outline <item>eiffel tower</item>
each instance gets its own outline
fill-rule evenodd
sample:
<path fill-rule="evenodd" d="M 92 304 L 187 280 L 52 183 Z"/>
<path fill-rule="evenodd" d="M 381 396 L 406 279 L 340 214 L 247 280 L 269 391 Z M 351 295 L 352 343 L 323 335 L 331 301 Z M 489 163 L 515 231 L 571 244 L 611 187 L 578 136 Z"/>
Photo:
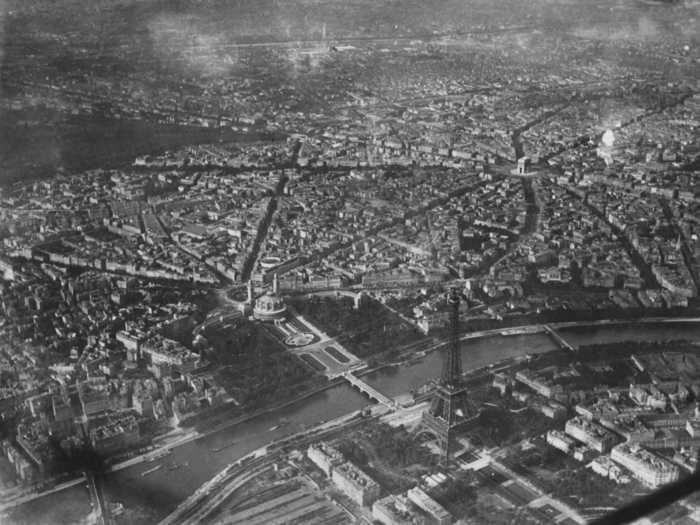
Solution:
<path fill-rule="evenodd" d="M 443 366 L 441 378 L 433 395 L 429 409 L 424 412 L 420 429 L 436 436 L 438 444 L 441 450 L 443 463 L 447 463 L 454 438 L 455 430 L 475 421 L 479 414 L 469 399 L 461 378 L 462 372 L 459 336 L 459 310 L 460 298 L 459 291 L 453 287 L 448 295 L 448 302 L 452 308 L 451 317 L 451 335 L 450 346 Z"/>

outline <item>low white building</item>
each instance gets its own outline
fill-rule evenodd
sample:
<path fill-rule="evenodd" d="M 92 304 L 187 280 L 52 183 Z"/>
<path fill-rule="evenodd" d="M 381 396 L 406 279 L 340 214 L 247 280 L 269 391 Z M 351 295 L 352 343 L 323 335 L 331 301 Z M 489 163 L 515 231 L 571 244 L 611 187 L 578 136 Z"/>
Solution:
<path fill-rule="evenodd" d="M 611 459 L 628 469 L 633 475 L 643 483 L 651 488 L 655 488 L 661 485 L 675 481 L 679 478 L 680 472 L 679 467 L 664 459 L 634 444 L 630 445 L 623 443 L 614 447 L 610 455 Z"/>
<path fill-rule="evenodd" d="M 571 438 L 564 433 L 558 430 L 551 430 L 547 432 L 546 438 L 546 442 L 555 448 L 559 449 L 565 453 L 570 453 L 577 443 Z"/>
<path fill-rule="evenodd" d="M 384 525 L 427 525 L 427 521 L 424 517 L 419 515 L 404 496 L 389 495 L 374 502 L 372 506 L 372 518 Z"/>
<path fill-rule="evenodd" d="M 630 479 L 627 475 L 625 475 L 619 466 L 607 456 L 599 456 L 592 461 L 588 466 L 595 472 L 603 477 L 608 478 L 620 484 L 624 484 L 629 483 Z"/>
<path fill-rule="evenodd" d="M 607 429 L 597 424 L 580 417 L 575 417 L 566 422 L 565 428 L 565 432 L 575 439 L 585 444 L 591 448 L 601 453 L 607 453 L 619 440 L 617 436 Z"/>
<path fill-rule="evenodd" d="M 307 450 L 307 457 L 325 473 L 330 478 L 334 467 L 344 462 L 344 457 L 338 450 L 324 442 L 310 445 Z"/>
<path fill-rule="evenodd" d="M 407 492 L 408 499 L 414 504 L 429 515 L 436 525 L 447 525 L 452 523 L 452 516 L 445 508 L 431 497 L 419 487 L 414 487 Z"/>
<path fill-rule="evenodd" d="M 333 467 L 331 478 L 334 484 L 344 493 L 350 498 L 360 505 L 365 506 L 371 505 L 379 496 L 381 490 L 379 485 L 369 476 L 352 463 L 346 462 Z"/>

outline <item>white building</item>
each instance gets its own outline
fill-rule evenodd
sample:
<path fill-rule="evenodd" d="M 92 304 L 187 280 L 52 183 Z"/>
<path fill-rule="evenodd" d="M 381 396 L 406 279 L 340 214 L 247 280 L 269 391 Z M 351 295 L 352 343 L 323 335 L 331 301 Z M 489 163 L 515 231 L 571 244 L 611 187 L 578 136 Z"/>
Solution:
<path fill-rule="evenodd" d="M 374 502 L 372 506 L 372 515 L 373 519 L 385 525 L 427 525 L 427 521 L 415 511 L 405 497 L 401 496 L 390 495 Z"/>
<path fill-rule="evenodd" d="M 352 463 L 346 462 L 333 467 L 331 479 L 338 488 L 350 498 L 362 506 L 369 506 L 379 497 L 380 491 L 380 486 L 370 477 Z"/>
<path fill-rule="evenodd" d="M 447 525 L 452 523 L 452 516 L 446 509 L 419 487 L 414 487 L 407 492 L 408 499 L 418 507 L 428 514 L 437 525 Z"/>
<path fill-rule="evenodd" d="M 607 456 L 598 456 L 588 465 L 593 471 L 602 476 L 610 479 L 620 484 L 624 484 L 629 483 L 630 478 L 622 472 L 622 469 L 613 461 Z"/>
<path fill-rule="evenodd" d="M 167 365 L 172 367 L 181 373 L 186 373 L 190 372 L 196 367 L 199 360 L 199 356 L 178 342 L 164 337 L 157 336 L 146 342 L 141 347 L 141 351 L 142 355 L 148 357 L 152 365 Z"/>
<path fill-rule="evenodd" d="M 325 473 L 330 478 L 334 467 L 344 462 L 344 457 L 338 450 L 324 442 L 310 445 L 307 450 L 307 457 Z"/>
<path fill-rule="evenodd" d="M 572 451 L 576 444 L 576 443 L 573 439 L 569 437 L 564 433 L 558 430 L 551 430 L 547 432 L 546 438 L 546 442 L 552 446 L 568 454 Z"/>
<path fill-rule="evenodd" d="M 677 466 L 662 458 L 636 445 L 630 445 L 623 443 L 614 447 L 610 455 L 611 459 L 628 469 L 635 477 L 648 486 L 652 488 L 677 480 L 680 474 L 680 470 Z"/>
<path fill-rule="evenodd" d="M 613 447 L 618 440 L 618 438 L 614 433 L 599 425 L 580 417 L 575 417 L 566 422 L 565 428 L 565 432 L 575 439 L 585 444 L 591 448 L 601 453 L 606 453 Z"/>

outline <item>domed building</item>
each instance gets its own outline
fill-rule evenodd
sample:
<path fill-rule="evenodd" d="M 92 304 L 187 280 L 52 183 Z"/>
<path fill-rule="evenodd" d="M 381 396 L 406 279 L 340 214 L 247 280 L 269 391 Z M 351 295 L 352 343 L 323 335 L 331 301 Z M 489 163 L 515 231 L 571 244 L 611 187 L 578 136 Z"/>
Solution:
<path fill-rule="evenodd" d="M 254 318 L 263 321 L 272 321 L 284 319 L 286 315 L 286 305 L 283 299 L 277 294 L 273 292 L 268 292 L 258 298 L 255 302 L 253 313 Z"/>

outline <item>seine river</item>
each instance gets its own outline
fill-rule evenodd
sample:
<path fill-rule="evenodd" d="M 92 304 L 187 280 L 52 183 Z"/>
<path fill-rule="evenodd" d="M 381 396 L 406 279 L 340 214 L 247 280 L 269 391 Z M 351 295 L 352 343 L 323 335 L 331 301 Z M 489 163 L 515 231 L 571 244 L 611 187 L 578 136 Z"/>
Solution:
<path fill-rule="evenodd" d="M 236 426 L 178 447 L 167 457 L 152 463 L 143 463 L 109 475 L 107 482 L 107 495 L 113 501 L 119 501 L 138 515 L 133 523 L 150 524 L 164 517 L 197 488 L 228 464 L 273 440 L 356 410 L 370 403 L 368 399 L 348 385 L 342 384 L 277 411 L 270 412 Z M 653 325 L 627 325 L 562 329 L 560 333 L 572 344 L 579 345 L 630 340 L 644 341 L 681 339 L 700 340 L 700 323 L 678 323 Z M 11 523 L 38 525 L 65 525 L 84 522 L 91 508 L 87 490 L 82 484 L 32 502 L 17 509 L 11 517 Z M 557 346 L 545 333 L 503 337 L 497 336 L 471 340 L 462 343 L 464 369 L 474 369 L 509 358 L 551 351 Z M 365 375 L 363 379 L 390 397 L 405 394 L 440 375 L 443 353 L 437 350 L 417 361 Z M 159 470 L 145 475 L 140 474 L 159 464 L 164 465 Z"/>

